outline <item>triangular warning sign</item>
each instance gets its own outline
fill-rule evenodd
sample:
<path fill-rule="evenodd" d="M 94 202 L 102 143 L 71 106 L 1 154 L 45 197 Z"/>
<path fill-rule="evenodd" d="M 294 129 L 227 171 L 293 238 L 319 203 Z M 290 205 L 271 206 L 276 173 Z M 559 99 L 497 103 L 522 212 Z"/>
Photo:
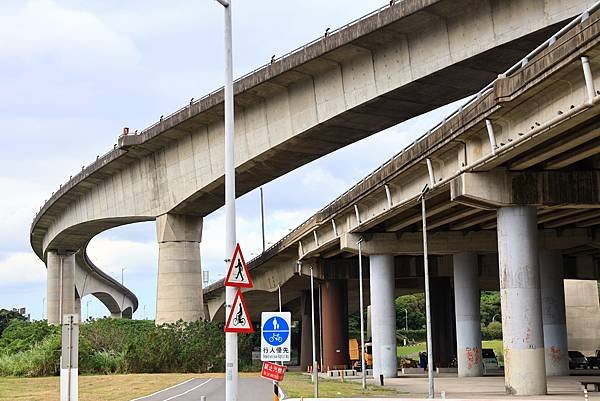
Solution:
<path fill-rule="evenodd" d="M 225 332 L 248 333 L 253 333 L 254 329 L 244 300 L 240 289 L 238 289 L 235 296 L 225 328 Z"/>
<path fill-rule="evenodd" d="M 250 288 L 253 286 L 242 252 L 239 244 L 237 244 L 233 255 L 227 275 L 225 279 L 224 285 L 227 286 Z"/>

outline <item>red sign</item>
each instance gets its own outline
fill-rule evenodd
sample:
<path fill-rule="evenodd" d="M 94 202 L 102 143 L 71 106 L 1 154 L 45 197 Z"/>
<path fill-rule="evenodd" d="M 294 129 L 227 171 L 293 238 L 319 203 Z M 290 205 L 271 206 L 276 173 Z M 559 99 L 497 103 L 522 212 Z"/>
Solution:
<path fill-rule="evenodd" d="M 225 279 L 224 285 L 237 287 L 252 288 L 252 282 L 239 244 L 237 244 L 232 257 L 227 275 Z"/>
<path fill-rule="evenodd" d="M 248 310 L 240 289 L 238 287 L 225 328 L 225 332 L 248 333 L 253 333 L 254 329 L 250 318 Z"/>
<path fill-rule="evenodd" d="M 279 382 L 283 380 L 285 371 L 286 371 L 286 367 L 270 362 L 263 362 L 261 373 L 261 377 Z"/>

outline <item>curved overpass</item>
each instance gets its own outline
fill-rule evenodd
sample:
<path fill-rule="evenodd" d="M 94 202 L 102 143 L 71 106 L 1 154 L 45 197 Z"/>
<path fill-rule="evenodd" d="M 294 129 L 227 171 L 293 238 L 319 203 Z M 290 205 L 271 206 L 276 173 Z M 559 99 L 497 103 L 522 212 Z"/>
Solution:
<path fill-rule="evenodd" d="M 405 0 L 379 10 L 299 49 L 237 80 L 234 85 L 236 109 L 236 155 L 237 191 L 240 195 L 319 157 L 393 125 L 473 93 L 557 30 L 562 23 L 585 8 L 592 1 L 533 1 L 516 0 L 503 2 L 464 0 Z M 199 278 L 199 252 L 202 218 L 223 204 L 223 92 L 218 90 L 163 119 L 139 134 L 121 136 L 115 148 L 75 175 L 47 201 L 35 218 L 31 228 L 31 244 L 38 256 L 47 262 L 50 278 L 72 264 L 75 278 L 90 274 L 113 291 L 100 299 L 113 310 L 119 298 L 122 312 L 126 302 L 134 311 L 137 306 L 135 296 L 96 268 L 86 256 L 86 245 L 94 235 L 113 227 L 158 218 L 159 260 L 158 321 L 199 318 L 204 312 L 203 304 L 188 305 L 201 284 L 189 285 Z M 59 305 L 67 305 L 88 292 L 77 288 L 72 300 L 60 300 Z M 185 287 L 184 295 L 178 295 L 179 287 Z M 72 292 L 55 290 L 63 296 Z"/>

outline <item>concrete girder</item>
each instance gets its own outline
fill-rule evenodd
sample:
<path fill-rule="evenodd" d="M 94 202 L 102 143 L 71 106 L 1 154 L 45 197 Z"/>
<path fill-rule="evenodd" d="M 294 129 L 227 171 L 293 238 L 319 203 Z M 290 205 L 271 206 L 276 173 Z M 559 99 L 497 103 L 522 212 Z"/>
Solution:
<path fill-rule="evenodd" d="M 600 208 L 600 171 L 552 171 L 517 173 L 498 170 L 488 172 L 464 173 L 451 181 L 451 200 L 474 207 L 485 209 L 492 209 L 504 206 L 515 205 L 528 205 L 578 208 Z"/>
<path fill-rule="evenodd" d="M 399 235 L 391 233 L 377 233 L 361 234 L 345 233 L 340 238 L 340 246 L 342 251 L 354 254 L 358 252 L 357 242 L 361 237 L 365 239 L 360 247 L 364 255 L 383 254 L 406 255 L 419 255 L 423 253 L 422 233 L 403 233 Z M 464 233 L 456 231 L 439 231 L 428 233 L 428 252 L 432 255 L 444 255 L 468 252 L 489 253 L 496 253 L 498 249 L 497 244 L 497 231 L 481 231 Z M 564 230 L 539 230 L 539 242 L 545 249 L 567 249 L 595 242 L 593 232 L 587 229 L 568 229 Z"/>

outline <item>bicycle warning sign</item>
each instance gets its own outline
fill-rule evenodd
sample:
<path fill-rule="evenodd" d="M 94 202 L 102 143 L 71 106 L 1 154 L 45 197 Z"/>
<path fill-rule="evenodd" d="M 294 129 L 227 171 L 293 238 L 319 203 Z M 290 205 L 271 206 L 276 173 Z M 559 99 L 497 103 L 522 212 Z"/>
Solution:
<path fill-rule="evenodd" d="M 291 353 L 290 331 L 291 323 L 291 312 L 263 312 L 261 316 L 261 361 L 290 361 Z"/>
<path fill-rule="evenodd" d="M 240 289 L 238 289 L 225 327 L 225 332 L 248 333 L 253 333 L 254 329 L 244 300 Z"/>

